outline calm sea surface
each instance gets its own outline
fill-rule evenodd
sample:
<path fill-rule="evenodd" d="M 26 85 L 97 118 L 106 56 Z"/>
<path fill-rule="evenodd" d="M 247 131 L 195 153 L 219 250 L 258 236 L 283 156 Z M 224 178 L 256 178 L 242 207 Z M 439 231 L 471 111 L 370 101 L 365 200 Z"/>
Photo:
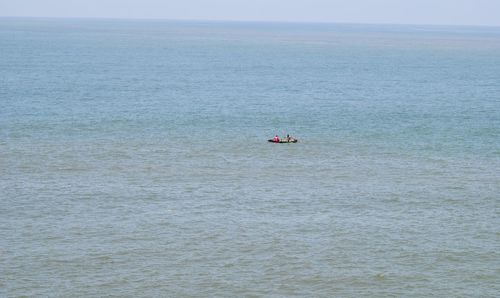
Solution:
<path fill-rule="evenodd" d="M 500 28 L 294 24 L 210 23 L 154 21 L 18 19 L 4 18 L 0 20 L 0 296 L 54 296 L 289 297 L 385 297 L 389 296 L 498 297 L 500 288 Z M 300 139 L 298 144 L 269 144 L 267 138 L 288 133 Z"/>

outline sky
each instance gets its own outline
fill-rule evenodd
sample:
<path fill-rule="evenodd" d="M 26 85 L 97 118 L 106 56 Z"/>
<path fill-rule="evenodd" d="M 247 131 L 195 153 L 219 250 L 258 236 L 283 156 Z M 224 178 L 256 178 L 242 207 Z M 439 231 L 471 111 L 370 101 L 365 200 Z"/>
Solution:
<path fill-rule="evenodd" d="M 0 0 L 0 16 L 15 17 L 21 16 L 36 17 L 79 17 L 102 18 L 144 18 L 180 20 L 222 20 L 251 21 L 304 22 L 416 24 L 449 25 L 475 25 L 500 26 L 500 0 Z"/>

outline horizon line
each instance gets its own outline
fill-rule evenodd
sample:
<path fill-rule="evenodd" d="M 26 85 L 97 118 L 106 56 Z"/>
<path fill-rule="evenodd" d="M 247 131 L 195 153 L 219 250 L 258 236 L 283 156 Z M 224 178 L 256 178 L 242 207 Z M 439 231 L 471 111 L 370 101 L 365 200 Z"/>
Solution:
<path fill-rule="evenodd" d="M 470 27 L 493 28 L 500 28 L 500 25 L 470 24 L 441 24 L 419 23 L 402 23 L 368 22 L 364 23 L 360 22 L 346 22 L 324 21 L 308 21 L 286 20 L 247 20 L 225 19 L 197 19 L 181 18 L 141 17 L 109 17 L 95 16 L 96 17 L 85 16 L 10 16 L 0 15 L 0 19 L 8 19 L 6 18 L 15 19 L 15 18 L 22 19 L 55 19 L 68 20 L 72 19 L 89 20 L 119 20 L 142 21 L 159 21 L 184 22 L 231 23 L 247 23 L 296 24 L 320 24 L 329 25 L 327 24 L 336 25 L 375 25 L 388 26 L 392 25 L 401 26 L 412 26 L 445 27 Z"/>

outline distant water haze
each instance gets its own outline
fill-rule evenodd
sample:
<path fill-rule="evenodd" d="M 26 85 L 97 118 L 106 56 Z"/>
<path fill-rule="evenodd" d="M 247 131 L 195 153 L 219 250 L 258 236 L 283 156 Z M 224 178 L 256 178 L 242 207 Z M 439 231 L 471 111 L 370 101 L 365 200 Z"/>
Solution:
<path fill-rule="evenodd" d="M 404 24 L 468 25 L 500 26 L 499 12 L 500 8 L 500 1 L 494 0 L 426 0 L 414 1 L 392 0 L 250 0 L 185 0 L 181 1 L 139 0 L 75 0 L 71 1 L 61 0 L 48 0 L 44 1 L 30 0 L 7 1 L 3 0 L 0 4 L 0 16 L 64 17 L 117 18 L 146 18 L 200 20 L 272 21 L 301 22 L 369 23 Z"/>

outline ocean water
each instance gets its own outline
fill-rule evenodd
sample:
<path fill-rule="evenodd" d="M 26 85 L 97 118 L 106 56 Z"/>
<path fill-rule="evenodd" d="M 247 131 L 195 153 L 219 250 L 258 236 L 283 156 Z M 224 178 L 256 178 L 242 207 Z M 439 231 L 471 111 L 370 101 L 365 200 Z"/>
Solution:
<path fill-rule="evenodd" d="M 4 18 L 0 20 L 0 296 L 239 297 L 422 297 L 498 297 L 500 288 L 500 28 L 321 24 L 239 23 L 61 19 L 22 19 Z M 300 139 L 298 144 L 269 144 L 267 138 L 288 133 Z"/>

